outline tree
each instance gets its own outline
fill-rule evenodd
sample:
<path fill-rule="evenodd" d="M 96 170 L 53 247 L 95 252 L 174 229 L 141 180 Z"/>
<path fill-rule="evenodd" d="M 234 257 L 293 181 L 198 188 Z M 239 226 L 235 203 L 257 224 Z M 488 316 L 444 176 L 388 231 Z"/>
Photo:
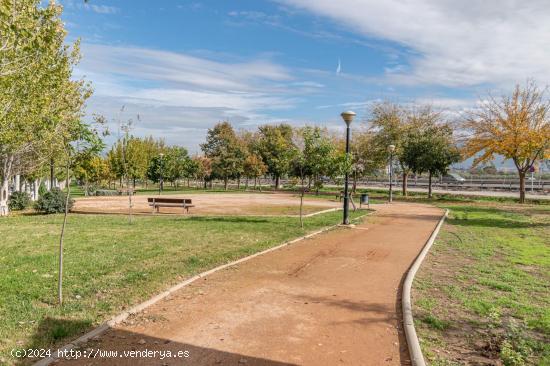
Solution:
<path fill-rule="evenodd" d="M 205 154 L 212 162 L 212 173 L 215 177 L 223 179 L 224 183 L 224 189 L 227 190 L 228 180 L 232 178 L 236 178 L 242 174 L 244 161 L 246 152 L 237 137 L 233 128 L 229 122 L 222 122 L 217 124 L 214 128 L 208 130 L 205 144 L 201 144 L 201 148 Z"/>
<path fill-rule="evenodd" d="M 280 188 L 280 178 L 289 172 L 291 163 L 295 152 L 295 147 L 292 141 L 293 132 L 291 126 L 287 124 L 280 124 L 278 125 L 264 125 L 259 127 L 259 138 L 257 142 L 257 151 L 268 168 L 267 172 L 272 175 L 275 180 L 275 188 Z"/>
<path fill-rule="evenodd" d="M 386 158 L 386 153 L 376 148 L 375 141 L 375 136 L 373 132 L 368 130 L 362 130 L 354 131 L 350 146 L 353 162 L 351 174 L 353 178 L 353 186 L 352 191 L 355 192 L 357 187 L 357 180 L 369 174 L 371 174 L 384 167 L 387 161 Z"/>
<path fill-rule="evenodd" d="M 402 172 L 402 187 L 403 195 L 407 196 L 407 184 L 408 176 L 411 170 L 403 158 L 403 147 L 413 134 L 423 129 L 435 124 L 440 117 L 440 113 L 435 112 L 430 106 L 415 106 L 408 108 L 389 102 L 375 103 L 371 111 L 371 117 L 370 121 L 371 131 L 374 135 L 372 141 L 377 150 L 374 154 L 378 158 L 382 157 L 386 163 L 389 159 L 388 145 L 395 145 L 396 149 L 394 155 L 397 159 Z"/>
<path fill-rule="evenodd" d="M 98 154 L 105 147 L 97 129 L 94 128 L 79 121 L 65 120 L 68 126 L 60 137 L 65 155 L 66 181 L 66 198 L 64 208 L 64 214 L 59 243 L 59 261 L 58 284 L 58 301 L 61 306 L 63 302 L 62 286 L 63 282 L 63 265 L 64 243 L 64 237 L 70 201 L 70 184 L 71 168 L 74 168 L 75 162 L 83 159 L 82 156 L 93 156 Z M 101 125 L 103 120 L 96 121 Z"/>
<path fill-rule="evenodd" d="M 212 162 L 210 158 L 203 156 L 195 156 L 192 160 L 196 163 L 197 167 L 196 174 L 195 178 L 199 181 L 203 181 L 204 187 L 206 190 L 207 181 L 210 177 L 212 173 Z"/>
<path fill-rule="evenodd" d="M 147 178 L 155 183 L 160 183 L 163 178 L 165 177 L 166 169 L 166 165 L 167 167 L 166 161 L 163 156 L 158 155 L 153 157 L 149 164 L 147 172 Z"/>
<path fill-rule="evenodd" d="M 177 146 L 173 146 L 166 149 L 166 153 L 163 159 L 165 163 L 165 168 L 164 177 L 174 185 L 175 185 L 177 189 L 177 181 L 180 179 L 185 177 L 189 160 L 187 149 Z"/>
<path fill-rule="evenodd" d="M 492 160 L 497 154 L 513 161 L 518 172 L 520 183 L 520 203 L 525 203 L 525 176 L 536 160 L 550 158 L 550 103 L 546 97 L 546 89 L 540 90 L 533 81 L 528 81 L 524 87 L 517 85 L 511 95 L 505 96 L 497 99 L 490 96 L 487 100 L 482 102 L 478 110 L 474 111 L 464 123 L 464 127 L 468 134 L 464 150 L 466 157 L 476 156 L 474 160 L 474 166 Z"/>
<path fill-rule="evenodd" d="M 247 178 L 246 183 L 246 188 L 248 188 L 248 179 L 254 178 L 254 189 L 256 189 L 257 179 L 262 176 L 267 172 L 267 167 L 262 160 L 261 157 L 255 154 L 249 154 L 245 160 L 243 168 L 244 174 Z M 260 189 L 261 191 L 261 184 Z"/>
<path fill-rule="evenodd" d="M 60 153 L 61 137 L 67 129 L 76 124 L 80 119 L 84 102 L 91 94 L 91 88 L 82 80 L 74 80 L 72 74 L 73 67 L 80 59 L 78 42 L 70 47 L 64 43 L 66 33 L 61 17 L 62 8 L 53 2 L 43 6 L 39 0 L 2 1 L 0 8 L 0 72 L 0 215 L 7 215 L 8 183 L 15 173 L 20 174 L 35 170 Z"/>
<path fill-rule="evenodd" d="M 406 165 L 416 174 L 421 174 L 428 171 L 429 179 L 428 197 L 432 198 L 432 179 L 433 175 L 442 175 L 447 174 L 450 165 L 461 160 L 461 155 L 453 139 L 453 131 L 449 125 L 438 125 L 412 133 L 405 143 L 402 149 L 401 157 Z"/>
<path fill-rule="evenodd" d="M 322 185 L 322 177 L 328 175 L 332 168 L 332 163 L 336 150 L 329 136 L 327 131 L 317 127 L 306 126 L 296 132 L 301 136 L 303 144 L 303 150 L 302 152 L 304 161 L 303 172 L 306 175 L 310 177 L 310 181 L 313 181 L 317 192 Z"/>

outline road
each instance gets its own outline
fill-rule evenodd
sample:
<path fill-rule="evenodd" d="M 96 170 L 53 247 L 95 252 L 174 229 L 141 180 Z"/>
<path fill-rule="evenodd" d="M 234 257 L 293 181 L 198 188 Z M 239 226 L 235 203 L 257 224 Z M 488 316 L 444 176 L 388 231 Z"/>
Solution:
<path fill-rule="evenodd" d="M 517 192 L 486 191 L 452 190 L 447 190 L 434 188 L 433 193 L 445 194 L 454 195 L 475 196 L 496 197 L 515 198 L 519 198 L 519 193 Z M 527 192 L 526 194 L 526 198 L 529 199 L 550 200 L 550 195 L 534 194 Z M 371 185 L 357 185 L 358 188 L 386 190 L 390 189 L 387 187 Z M 427 193 L 428 190 L 425 188 L 420 188 L 408 187 L 408 191 L 413 192 L 422 192 Z M 401 185 L 393 187 L 397 191 L 401 191 Z"/>

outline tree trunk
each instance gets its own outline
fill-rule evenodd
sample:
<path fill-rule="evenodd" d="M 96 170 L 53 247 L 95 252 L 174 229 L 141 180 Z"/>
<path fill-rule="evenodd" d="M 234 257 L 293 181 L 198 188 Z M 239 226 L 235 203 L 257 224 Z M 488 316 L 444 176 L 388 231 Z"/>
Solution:
<path fill-rule="evenodd" d="M 11 176 L 12 166 L 14 160 L 13 156 L 9 156 L 4 160 L 4 164 L 2 168 L 1 177 L 2 175 L 2 180 L 0 188 L 0 216 L 8 216 L 9 212 L 8 202 L 9 194 L 9 180 Z"/>
<path fill-rule="evenodd" d="M 275 189 L 279 189 L 280 183 L 280 179 L 279 175 L 276 175 L 275 180 Z"/>
<path fill-rule="evenodd" d="M 133 177 L 133 188 L 135 191 L 136 185 L 136 177 Z"/>
<path fill-rule="evenodd" d="M 526 195 L 525 188 L 525 179 L 526 173 L 522 171 L 518 171 L 519 173 L 520 186 L 519 190 L 520 195 L 519 202 L 523 204 L 524 202 L 525 204 L 525 193 Z"/>
<path fill-rule="evenodd" d="M 407 197 L 408 194 L 407 189 L 408 177 L 408 173 L 403 172 L 402 177 L 402 188 L 403 196 L 406 197 Z"/>
<path fill-rule="evenodd" d="M 9 189 L 9 182 L 6 176 L 4 176 L 2 180 L 1 186 L 0 189 L 0 216 L 8 216 L 9 212 L 8 201 L 9 195 L 8 197 Z"/>
<path fill-rule="evenodd" d="M 247 175 L 245 182 L 245 191 L 249 190 L 248 189 L 249 183 L 249 178 Z"/>
<path fill-rule="evenodd" d="M 254 190 L 258 189 L 257 188 L 257 177 L 255 177 L 254 180 Z"/>
<path fill-rule="evenodd" d="M 429 181 L 428 194 L 428 198 L 432 199 L 432 174 L 433 173 L 429 172 Z"/>
<path fill-rule="evenodd" d="M 300 219 L 300 224 L 302 229 L 304 228 L 303 219 L 303 205 L 304 191 L 304 187 L 302 182 L 300 201 L 300 209 L 299 213 Z M 303 180 L 301 181 L 303 182 Z"/>
<path fill-rule="evenodd" d="M 63 253 L 64 239 L 65 229 L 67 221 L 68 211 L 68 206 L 70 198 L 70 184 L 69 180 L 70 166 L 70 157 L 67 161 L 66 171 L 67 175 L 66 178 L 67 194 L 66 192 L 65 205 L 64 216 L 61 231 L 59 246 L 59 262 L 58 285 L 58 298 L 60 307 L 63 303 L 62 286 L 63 282 Z"/>
<path fill-rule="evenodd" d="M 357 189 L 357 172 L 355 171 L 354 170 L 353 179 L 352 193 L 355 194 Z"/>
<path fill-rule="evenodd" d="M 237 190 L 240 190 L 241 179 L 239 175 L 237 182 Z"/>
<path fill-rule="evenodd" d="M 54 167 L 54 160 L 53 157 L 50 161 L 50 191 L 54 186 L 55 182 Z"/>
<path fill-rule="evenodd" d="M 225 176 L 224 181 L 224 190 L 227 191 L 228 187 L 228 180 Z"/>

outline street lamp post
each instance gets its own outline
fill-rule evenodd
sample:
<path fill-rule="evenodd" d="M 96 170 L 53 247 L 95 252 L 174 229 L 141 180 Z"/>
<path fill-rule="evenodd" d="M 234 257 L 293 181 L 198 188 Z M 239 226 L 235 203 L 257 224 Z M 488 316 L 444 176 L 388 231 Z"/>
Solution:
<path fill-rule="evenodd" d="M 389 169 L 390 186 L 389 187 L 389 203 L 392 203 L 393 199 L 393 154 L 395 150 L 395 145 L 389 145 L 388 148 L 390 152 Z"/>
<path fill-rule="evenodd" d="M 160 172 L 159 187 L 159 196 L 163 190 L 163 158 L 164 154 L 162 153 L 159 154 L 160 159 L 159 174 Z"/>
<path fill-rule="evenodd" d="M 350 221 L 349 220 L 349 194 L 348 189 L 349 177 L 349 173 L 346 168 L 345 177 L 344 195 L 343 220 L 343 225 L 349 225 Z M 346 158 L 350 157 L 349 156 L 349 152 L 350 146 L 349 147 L 350 139 L 350 125 L 354 118 L 356 113 L 352 111 L 341 112 L 341 116 L 346 124 Z"/>

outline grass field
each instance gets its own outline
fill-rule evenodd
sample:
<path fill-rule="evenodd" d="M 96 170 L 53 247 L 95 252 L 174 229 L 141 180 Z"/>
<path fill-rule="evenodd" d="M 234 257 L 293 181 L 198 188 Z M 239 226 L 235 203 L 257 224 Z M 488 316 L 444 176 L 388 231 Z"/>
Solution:
<path fill-rule="evenodd" d="M 460 365 L 465 364 L 488 365 L 550 365 L 550 205 L 507 205 L 483 202 L 443 204 L 451 210 L 449 218 L 421 269 L 414 284 L 413 303 L 417 328 L 425 356 L 429 359 L 431 365 Z"/>
<path fill-rule="evenodd" d="M 130 226 L 126 217 L 117 215 L 69 215 L 65 247 L 64 307 L 56 306 L 58 240 L 62 215 L 14 215 L 0 220 L 0 231 L 3 237 L 0 243 L 0 266 L 2 273 L 0 280 L 0 357 L 6 362 L 10 361 L 9 351 L 13 348 L 36 348 L 61 345 L 125 308 L 144 300 L 175 282 L 206 269 L 278 244 L 322 227 L 338 223 L 341 218 L 342 212 L 333 212 L 308 218 L 302 231 L 297 218 L 271 217 L 200 217 L 148 216 L 134 217 L 134 223 Z"/>

